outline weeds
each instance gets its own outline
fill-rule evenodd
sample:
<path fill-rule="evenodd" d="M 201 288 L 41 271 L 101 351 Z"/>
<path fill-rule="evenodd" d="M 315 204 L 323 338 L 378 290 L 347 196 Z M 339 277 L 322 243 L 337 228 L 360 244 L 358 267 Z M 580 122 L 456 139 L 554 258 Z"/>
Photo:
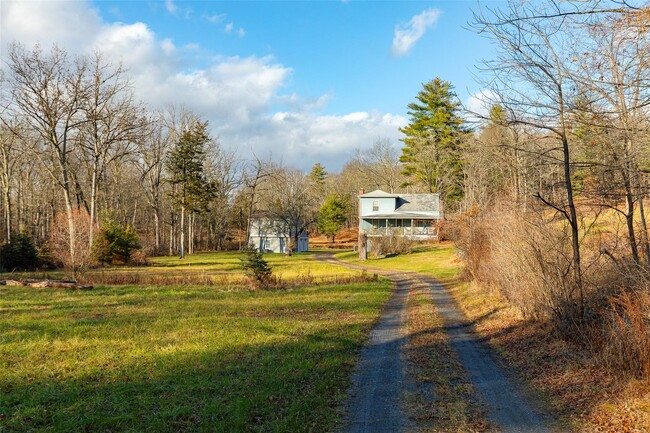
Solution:
<path fill-rule="evenodd" d="M 532 212 L 523 215 L 505 208 L 482 213 L 474 212 L 457 221 L 458 246 L 461 250 L 468 276 L 486 290 L 496 292 L 519 310 L 526 319 L 545 323 L 555 335 L 590 351 L 594 357 L 613 372 L 650 378 L 650 302 L 647 295 L 650 284 L 649 273 L 623 254 L 614 241 L 620 234 L 594 230 L 594 223 L 583 222 L 583 266 L 582 287 L 573 280 L 571 248 L 569 230 L 563 220 L 555 220 L 545 214 Z"/>

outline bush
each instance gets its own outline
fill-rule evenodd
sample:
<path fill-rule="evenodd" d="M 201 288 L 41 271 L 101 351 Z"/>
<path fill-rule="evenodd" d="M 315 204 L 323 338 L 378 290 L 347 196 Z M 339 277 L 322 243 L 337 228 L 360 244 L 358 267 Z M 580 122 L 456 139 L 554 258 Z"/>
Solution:
<path fill-rule="evenodd" d="M 72 218 L 75 229 L 74 250 L 74 257 L 71 255 L 68 217 L 65 212 L 56 214 L 53 223 L 49 244 L 49 248 L 52 255 L 56 262 L 63 264 L 65 268 L 74 272 L 88 268 L 92 263 L 91 253 L 89 246 L 91 230 L 90 225 L 90 216 L 82 209 L 75 209 L 72 214 Z"/>
<path fill-rule="evenodd" d="M 103 222 L 101 231 L 93 243 L 92 252 L 92 258 L 101 263 L 116 264 L 125 264 L 129 262 L 134 251 L 141 248 L 138 242 L 138 236 L 134 229 L 129 225 L 124 226 L 109 218 Z"/>
<path fill-rule="evenodd" d="M 399 234 L 393 233 L 376 238 L 372 238 L 371 253 L 374 257 L 378 257 L 390 255 L 409 254 L 413 252 L 414 241 L 406 236 L 402 236 Z"/>
<path fill-rule="evenodd" d="M 11 239 L 11 241 L 0 248 L 0 268 L 8 271 L 12 271 L 16 269 L 21 270 L 32 270 L 38 267 L 39 263 L 39 256 L 36 248 L 30 235 L 26 233 L 13 233 Z"/>
<path fill-rule="evenodd" d="M 240 250 L 245 254 L 241 259 L 241 266 L 247 276 L 256 287 L 269 288 L 273 280 L 272 275 L 272 269 L 263 258 L 263 254 L 258 251 L 251 245 L 247 245 Z"/>
<path fill-rule="evenodd" d="M 626 292 L 609 299 L 609 310 L 605 322 L 605 341 L 601 356 L 603 360 L 612 370 L 627 371 L 639 377 L 650 377 L 650 293 L 641 291 L 632 293 Z"/>

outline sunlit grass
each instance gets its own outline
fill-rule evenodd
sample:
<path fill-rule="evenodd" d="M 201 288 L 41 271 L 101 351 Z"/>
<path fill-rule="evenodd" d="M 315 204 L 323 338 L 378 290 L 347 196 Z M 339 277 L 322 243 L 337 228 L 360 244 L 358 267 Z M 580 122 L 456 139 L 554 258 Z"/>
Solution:
<path fill-rule="evenodd" d="M 75 275 L 76 279 L 93 284 L 172 284 L 189 281 L 199 284 L 241 285 L 245 279 L 240 260 L 242 254 L 238 252 L 199 252 L 180 259 L 176 256 L 152 257 L 149 266 L 118 266 L 94 268 Z M 359 276 L 361 272 L 343 267 L 313 260 L 313 253 L 300 253 L 289 256 L 269 253 L 264 255 L 264 259 L 271 265 L 274 275 L 285 281 L 298 280 L 317 283 L 326 282 L 334 282 L 347 277 Z M 50 271 L 8 274 L 0 274 L 0 278 L 73 278 L 73 276 L 61 271 Z"/>
<path fill-rule="evenodd" d="M 370 266 L 385 269 L 419 272 L 432 275 L 437 278 L 448 279 L 456 277 L 462 268 L 462 264 L 456 256 L 456 250 L 452 243 L 442 242 L 444 243 L 416 247 L 413 253 L 400 255 L 392 257 L 380 258 L 375 259 L 370 257 L 363 263 L 358 260 L 358 253 L 354 252 L 345 252 L 334 255 L 339 259 L 350 263 L 364 264 Z"/>
<path fill-rule="evenodd" d="M 72 432 L 77 431 L 219 431 L 223 432 L 252 431 L 295 432 L 331 430 L 360 345 L 389 293 L 388 283 L 309 287 L 284 291 L 247 291 L 229 292 L 199 286 L 181 287 L 99 287 L 89 292 L 0 286 L 0 431 Z"/>

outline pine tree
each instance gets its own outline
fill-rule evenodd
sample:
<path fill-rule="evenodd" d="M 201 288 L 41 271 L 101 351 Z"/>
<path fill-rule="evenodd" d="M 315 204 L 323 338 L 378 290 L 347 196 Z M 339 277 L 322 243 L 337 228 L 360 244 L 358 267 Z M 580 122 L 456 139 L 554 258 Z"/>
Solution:
<path fill-rule="evenodd" d="M 170 173 L 170 183 L 176 186 L 176 194 L 172 198 L 176 206 L 180 207 L 181 212 L 180 231 L 180 241 L 179 256 L 183 259 L 185 252 L 185 216 L 187 211 L 193 212 L 201 210 L 206 207 L 211 195 L 211 184 L 205 179 L 204 162 L 206 151 L 205 146 L 211 140 L 207 130 L 208 122 L 196 122 L 190 128 L 183 132 L 175 146 L 168 155 L 167 166 Z"/>
<path fill-rule="evenodd" d="M 318 227 L 320 232 L 328 236 L 332 236 L 332 242 L 334 242 L 335 234 L 341 230 L 346 221 L 346 217 L 348 210 L 348 204 L 336 194 L 330 194 L 325 201 L 318 213 Z"/>
<path fill-rule="evenodd" d="M 440 194 L 443 201 L 448 206 L 458 202 L 463 197 L 463 175 L 461 157 L 461 145 L 467 132 L 463 125 L 464 121 L 459 115 L 460 105 L 451 83 L 436 78 L 430 82 L 423 85 L 423 89 L 418 94 L 417 101 L 408 105 L 410 119 L 410 123 L 399 131 L 405 134 L 404 145 L 400 159 L 404 166 L 404 174 L 410 178 L 409 184 L 421 184 L 430 192 L 436 192 Z"/>
<path fill-rule="evenodd" d="M 312 168 L 309 175 L 310 180 L 315 184 L 320 186 L 323 185 L 328 175 L 328 173 L 320 162 L 317 162 Z"/>

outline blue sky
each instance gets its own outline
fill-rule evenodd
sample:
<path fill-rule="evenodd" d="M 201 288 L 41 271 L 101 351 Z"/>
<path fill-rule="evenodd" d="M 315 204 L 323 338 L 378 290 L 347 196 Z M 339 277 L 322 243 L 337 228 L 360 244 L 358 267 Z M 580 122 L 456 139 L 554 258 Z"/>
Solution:
<path fill-rule="evenodd" d="M 15 39 L 29 45 L 37 41 L 45 46 L 55 42 L 74 53 L 83 53 L 98 48 L 129 68 L 137 95 L 154 106 L 182 103 L 209 119 L 224 146 L 235 149 L 243 156 L 268 152 L 290 165 L 306 168 L 319 160 L 337 171 L 356 148 L 369 148 L 378 138 L 388 138 L 399 148 L 399 127 L 407 121 L 407 104 L 413 101 L 422 84 L 438 76 L 453 83 L 461 101 L 466 103 L 482 90 L 472 77 L 479 60 L 490 55 L 491 47 L 486 40 L 466 29 L 476 2 L 454 1 L 202 1 L 186 2 L 173 0 L 151 1 L 42 1 L 24 0 L 20 2 L 3 0 L 0 6 L 2 30 L 0 36 L 4 51 L 7 43 Z"/>

